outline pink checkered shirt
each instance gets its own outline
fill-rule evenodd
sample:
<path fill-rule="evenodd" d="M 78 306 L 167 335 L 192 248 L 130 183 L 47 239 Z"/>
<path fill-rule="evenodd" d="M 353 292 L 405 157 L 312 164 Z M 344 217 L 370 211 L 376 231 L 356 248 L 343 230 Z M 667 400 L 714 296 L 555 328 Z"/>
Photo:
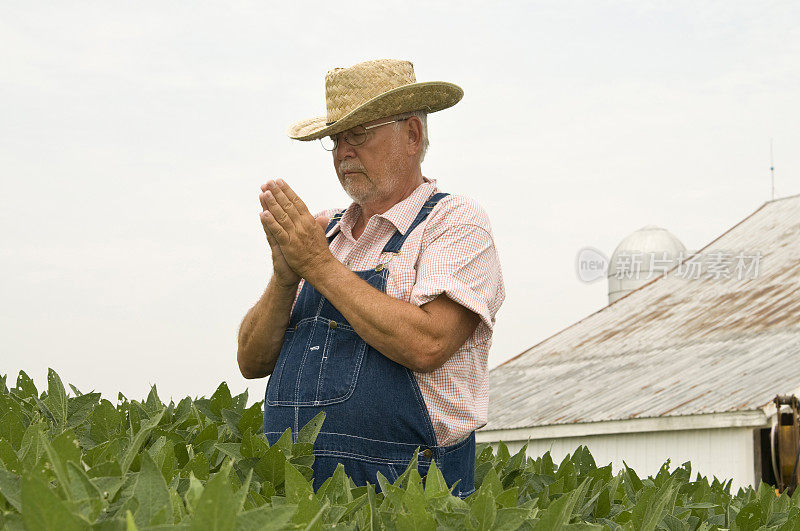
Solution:
<path fill-rule="evenodd" d="M 488 358 L 495 316 L 505 297 L 501 269 L 494 243 L 488 216 L 479 204 L 466 197 L 451 194 L 439 201 L 426 220 L 408 235 L 399 255 L 394 256 L 388 264 L 389 274 L 386 287 L 387 295 L 421 306 L 445 292 L 449 298 L 477 314 L 481 320 L 474 333 L 443 366 L 430 373 L 414 373 L 425 402 L 440 446 L 452 445 L 466 438 L 470 433 L 486 424 L 488 404 Z M 357 241 L 352 237 L 352 229 L 360 214 L 360 207 L 353 203 L 338 223 L 341 231 L 331 243 L 330 250 L 337 259 L 354 271 L 372 269 L 389 256 L 381 256 L 382 249 L 396 230 L 405 233 L 422 206 L 437 190 L 435 180 L 426 179 L 410 196 L 382 214 L 373 216 Z M 331 209 L 317 214 L 331 218 L 338 210 Z"/>

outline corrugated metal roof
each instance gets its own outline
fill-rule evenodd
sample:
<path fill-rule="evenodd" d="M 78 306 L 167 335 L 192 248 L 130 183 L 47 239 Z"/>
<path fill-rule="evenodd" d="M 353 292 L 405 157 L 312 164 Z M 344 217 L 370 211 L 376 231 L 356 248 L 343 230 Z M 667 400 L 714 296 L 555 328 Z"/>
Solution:
<path fill-rule="evenodd" d="M 760 252 L 757 275 L 739 274 L 731 268 L 730 278 L 709 279 L 705 268 L 700 279 L 682 278 L 675 269 L 491 370 L 489 416 L 485 430 L 519 428 L 559 424 L 751 410 L 765 406 L 779 393 L 796 393 L 800 387 L 800 195 L 768 202 L 699 252 L 705 260 L 713 260 L 716 252 L 751 255 Z"/>

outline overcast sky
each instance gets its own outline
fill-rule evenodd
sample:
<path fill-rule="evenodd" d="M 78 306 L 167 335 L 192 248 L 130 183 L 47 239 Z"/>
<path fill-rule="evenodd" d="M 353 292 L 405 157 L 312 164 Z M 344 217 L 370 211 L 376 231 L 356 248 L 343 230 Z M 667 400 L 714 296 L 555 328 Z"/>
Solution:
<path fill-rule="evenodd" d="M 317 144 L 291 141 L 284 132 L 293 121 L 324 114 L 324 73 L 332 68 L 384 57 L 412 60 L 419 81 L 443 80 L 462 85 L 466 95 L 457 106 L 429 116 L 431 146 L 422 171 L 445 191 L 474 196 L 490 214 L 508 294 L 497 320 L 489 366 L 494 366 L 607 304 L 605 281 L 586 285 L 577 278 L 573 261 L 581 247 L 594 246 L 609 255 L 625 236 L 648 223 L 666 227 L 690 249 L 700 248 L 770 199 L 769 148 L 773 137 L 777 197 L 800 193 L 800 5 L 796 2 L 491 2 L 323 2 L 3 2 L 0 6 L 0 338 L 1 371 L 14 379 L 21 368 L 44 385 L 48 366 L 81 389 L 141 398 L 155 382 L 163 398 L 210 394 L 222 379 L 237 393 L 247 386 L 234 361 L 240 320 L 264 290 L 272 267 L 259 219 L 258 187 L 268 178 L 284 178 L 314 211 L 350 204 L 337 181 L 329 155 Z M 266 380 L 249 381 L 250 397 L 262 398 Z"/>

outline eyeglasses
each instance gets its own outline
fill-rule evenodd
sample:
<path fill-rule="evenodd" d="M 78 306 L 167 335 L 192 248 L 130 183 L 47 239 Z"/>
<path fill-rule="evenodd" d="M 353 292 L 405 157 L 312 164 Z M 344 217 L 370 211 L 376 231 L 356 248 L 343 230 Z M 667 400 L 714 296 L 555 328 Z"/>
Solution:
<path fill-rule="evenodd" d="M 366 142 L 367 138 L 367 131 L 371 129 L 398 122 L 408 120 L 410 117 L 397 119 L 377 124 L 366 126 L 359 125 L 344 132 L 339 134 L 320 138 L 320 141 L 324 149 L 328 151 L 333 151 L 338 147 L 339 139 L 339 135 L 342 135 L 346 143 L 352 146 L 358 146 Z"/>

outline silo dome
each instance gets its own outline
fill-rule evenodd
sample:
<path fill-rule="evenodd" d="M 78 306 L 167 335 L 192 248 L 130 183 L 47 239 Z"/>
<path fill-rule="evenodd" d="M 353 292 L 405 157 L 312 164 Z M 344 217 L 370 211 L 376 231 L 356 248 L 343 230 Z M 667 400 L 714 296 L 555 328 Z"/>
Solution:
<path fill-rule="evenodd" d="M 608 267 L 608 287 L 609 305 L 625 295 L 658 277 L 676 265 L 676 260 L 686 258 L 686 248 L 673 234 L 663 228 L 652 225 L 647 225 L 629 235 L 617 246 L 612 255 Z"/>

